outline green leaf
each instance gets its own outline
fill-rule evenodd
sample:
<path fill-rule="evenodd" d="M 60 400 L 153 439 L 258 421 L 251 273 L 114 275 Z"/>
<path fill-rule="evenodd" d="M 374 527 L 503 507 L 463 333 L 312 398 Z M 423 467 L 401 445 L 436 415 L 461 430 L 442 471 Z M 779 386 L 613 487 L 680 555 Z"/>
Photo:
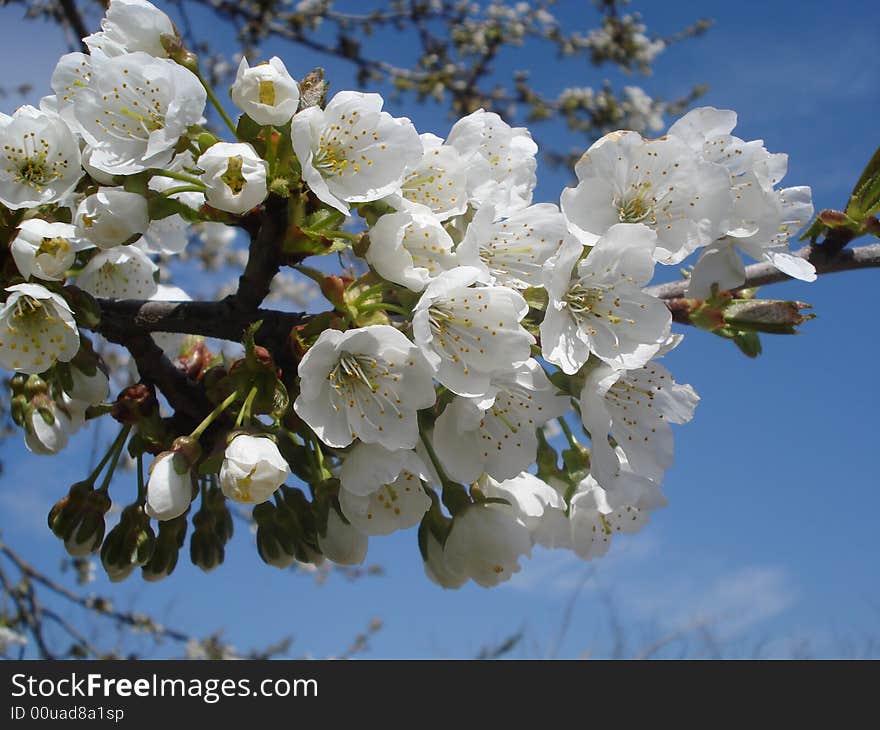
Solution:
<path fill-rule="evenodd" d="M 762 348 L 759 335 L 755 332 L 741 332 L 731 338 L 743 354 L 751 358 L 755 358 L 762 353 Z"/>

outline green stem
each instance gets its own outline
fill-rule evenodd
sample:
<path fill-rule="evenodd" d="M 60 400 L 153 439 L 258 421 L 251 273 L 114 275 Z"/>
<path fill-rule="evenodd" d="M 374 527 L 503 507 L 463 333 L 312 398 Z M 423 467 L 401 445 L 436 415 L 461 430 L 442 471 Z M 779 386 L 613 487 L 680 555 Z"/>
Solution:
<path fill-rule="evenodd" d="M 162 191 L 161 195 L 168 197 L 179 193 L 190 192 L 197 192 L 204 193 L 206 189 L 205 186 L 186 185 L 172 188 Z"/>
<path fill-rule="evenodd" d="M 206 91 L 208 98 L 214 106 L 225 123 L 232 133 L 235 138 L 237 138 L 237 130 L 236 126 L 223 107 L 211 86 L 199 71 L 196 75 Z"/>
<path fill-rule="evenodd" d="M 159 169 L 151 169 L 150 172 L 152 176 L 157 176 L 164 177 L 189 183 L 189 184 L 198 185 L 204 190 L 204 184 L 198 177 L 181 172 Z"/>
<path fill-rule="evenodd" d="M 212 410 L 190 435 L 191 439 L 198 439 L 220 414 L 234 402 L 240 396 L 237 390 L 231 393 L 226 399 Z"/>
<path fill-rule="evenodd" d="M 87 482 L 93 486 L 98 476 L 113 454 L 119 447 L 121 442 L 124 442 L 130 430 L 130 426 L 125 426 L 120 431 L 116 438 L 106 453 L 87 480 Z"/>
<path fill-rule="evenodd" d="M 561 416 L 556 419 L 565 435 L 569 443 L 573 448 L 577 448 L 579 445 L 564 417 Z"/>
<path fill-rule="evenodd" d="M 384 302 L 376 302 L 372 303 L 368 303 L 360 306 L 356 306 L 358 313 L 366 313 L 374 311 L 389 311 L 397 313 L 403 316 L 411 316 L 412 312 L 404 307 Z"/>
<path fill-rule="evenodd" d="M 242 424 L 245 418 L 247 418 L 249 422 L 251 418 L 251 414 L 250 410 L 254 399 L 257 393 L 257 387 L 253 386 L 249 392 L 240 410 L 235 423 L 235 427 L 239 428 Z"/>
<path fill-rule="evenodd" d="M 430 441 L 424 434 L 420 433 L 420 438 L 425 449 L 441 481 L 442 486 L 446 486 L 448 484 L 457 484 L 449 479 L 440 463 L 440 461 Z"/>
<path fill-rule="evenodd" d="M 354 306 L 356 307 L 377 294 L 383 294 L 387 288 L 387 285 L 383 282 L 369 287 L 360 294 L 354 302 Z"/>
<path fill-rule="evenodd" d="M 146 489 L 143 472 L 143 453 L 138 453 L 136 460 L 137 479 L 138 491 L 138 502 L 142 504 L 144 503 L 146 496 Z"/>
<path fill-rule="evenodd" d="M 105 493 L 108 489 L 122 452 L 128 435 L 132 426 L 126 426 L 120 435 L 122 438 L 118 438 L 114 443 L 115 449 L 106 474 L 101 485 L 97 491 Z"/>

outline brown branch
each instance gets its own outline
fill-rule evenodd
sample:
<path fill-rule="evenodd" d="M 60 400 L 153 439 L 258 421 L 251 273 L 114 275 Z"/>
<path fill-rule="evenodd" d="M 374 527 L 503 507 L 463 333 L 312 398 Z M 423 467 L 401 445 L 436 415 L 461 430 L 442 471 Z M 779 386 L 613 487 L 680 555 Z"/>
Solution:
<path fill-rule="evenodd" d="M 90 52 L 82 39 L 86 37 L 89 33 L 77 8 L 74 0 L 59 0 L 59 4 L 63 18 L 64 23 L 68 25 L 75 37 L 79 39 L 80 50 L 85 53 Z"/>
<path fill-rule="evenodd" d="M 244 332 L 254 322 L 262 320 L 263 324 L 259 333 L 258 341 L 271 349 L 281 344 L 292 328 L 305 322 L 309 316 L 301 312 L 285 312 L 274 310 L 257 309 L 251 312 L 244 312 L 235 302 L 232 296 L 220 301 L 209 301 L 98 300 L 102 315 L 101 324 L 96 328 L 99 333 L 137 329 L 145 333 L 160 332 L 200 335 L 235 342 L 241 341 Z"/>
<path fill-rule="evenodd" d="M 830 256 L 821 245 L 807 246 L 794 253 L 812 262 L 818 275 L 847 271 L 880 267 L 880 243 L 846 249 Z M 793 280 L 790 276 L 783 273 L 768 263 L 758 263 L 746 267 L 746 282 L 736 290 Z M 680 300 L 685 297 L 688 280 L 680 280 L 645 289 L 647 293 L 665 300 L 673 313 L 680 303 L 671 300 Z"/>
<path fill-rule="evenodd" d="M 188 378 L 184 372 L 176 367 L 156 344 L 147 332 L 132 326 L 113 327 L 104 322 L 96 329 L 110 341 L 124 346 L 131 353 L 141 377 L 158 388 L 166 398 L 173 409 L 179 414 L 197 421 L 210 411 L 212 407 L 201 386 Z"/>

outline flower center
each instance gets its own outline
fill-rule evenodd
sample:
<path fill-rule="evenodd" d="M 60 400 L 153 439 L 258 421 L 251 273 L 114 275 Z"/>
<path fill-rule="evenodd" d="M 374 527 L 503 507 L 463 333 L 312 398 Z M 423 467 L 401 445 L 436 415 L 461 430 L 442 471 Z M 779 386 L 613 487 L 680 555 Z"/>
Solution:
<path fill-rule="evenodd" d="M 7 159 L 12 165 L 14 171 L 13 175 L 15 182 L 22 183 L 39 191 L 54 180 L 62 177 L 68 165 L 67 160 L 60 159 L 53 162 L 49 160 L 50 145 L 48 141 L 42 138 L 36 139 L 36 132 L 28 132 L 23 137 L 21 147 L 14 147 L 10 145 L 5 145 L 3 151 Z"/>
<path fill-rule="evenodd" d="M 656 223 L 656 217 L 654 214 L 654 200 L 647 200 L 647 191 L 648 183 L 643 183 L 635 192 L 633 196 L 627 196 L 615 200 L 614 204 L 617 209 L 619 221 L 626 223 L 640 223 L 645 222 Z"/>
<path fill-rule="evenodd" d="M 222 182 L 226 184 L 234 195 L 239 195 L 247 183 L 242 171 L 243 167 L 243 158 L 239 155 L 228 157 L 227 168 L 221 177 Z"/>
<path fill-rule="evenodd" d="M 271 106 L 275 106 L 276 100 L 276 94 L 274 84 L 271 80 L 261 80 L 259 82 L 258 97 L 259 103 Z"/>
<path fill-rule="evenodd" d="M 46 255 L 52 258 L 57 258 L 67 253 L 71 247 L 69 241 L 61 237 L 56 237 L 52 238 L 44 237 L 36 253 L 37 256 Z"/>
<path fill-rule="evenodd" d="M 344 146 L 336 139 L 328 139 L 322 134 L 319 143 L 319 149 L 313 160 L 314 166 L 326 176 L 336 176 L 342 174 L 347 168 L 349 163 Z M 355 172 L 359 172 L 359 166 L 354 164 L 353 168 Z"/>

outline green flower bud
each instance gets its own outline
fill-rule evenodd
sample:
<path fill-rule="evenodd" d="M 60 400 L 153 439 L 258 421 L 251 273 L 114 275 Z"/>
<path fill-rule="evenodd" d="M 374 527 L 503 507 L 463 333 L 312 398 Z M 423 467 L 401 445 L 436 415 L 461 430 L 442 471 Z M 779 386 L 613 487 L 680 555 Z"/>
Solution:
<path fill-rule="evenodd" d="M 162 580 L 173 572 L 177 564 L 180 550 L 184 543 L 188 523 L 185 514 L 173 519 L 159 522 L 155 545 L 151 558 L 142 566 L 142 576 L 144 580 L 151 582 Z"/>

